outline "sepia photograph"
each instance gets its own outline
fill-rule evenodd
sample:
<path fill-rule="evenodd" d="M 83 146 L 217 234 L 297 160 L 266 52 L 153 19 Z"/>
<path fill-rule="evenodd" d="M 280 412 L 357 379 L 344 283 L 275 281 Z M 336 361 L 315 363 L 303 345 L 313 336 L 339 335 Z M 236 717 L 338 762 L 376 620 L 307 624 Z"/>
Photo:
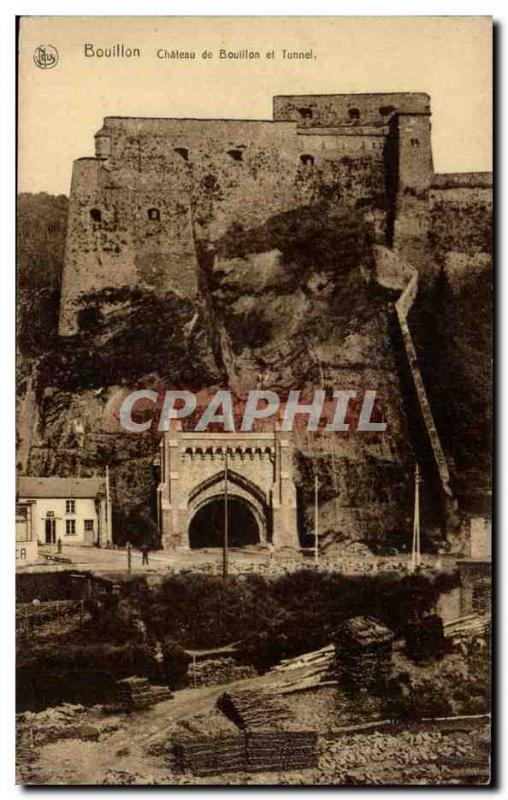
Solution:
<path fill-rule="evenodd" d="M 22 16 L 17 19 L 18 83 L 16 318 L 16 782 L 32 786 L 491 786 L 493 335 L 493 21 L 487 16 L 272 17 Z"/>

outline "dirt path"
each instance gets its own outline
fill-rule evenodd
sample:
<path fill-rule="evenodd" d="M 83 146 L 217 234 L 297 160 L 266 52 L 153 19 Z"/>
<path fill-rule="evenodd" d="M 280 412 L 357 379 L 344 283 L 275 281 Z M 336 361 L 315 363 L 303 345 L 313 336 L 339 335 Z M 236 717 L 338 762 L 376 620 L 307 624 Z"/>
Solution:
<path fill-rule="evenodd" d="M 213 711 L 217 699 L 226 687 L 222 685 L 176 691 L 172 699 L 158 704 L 148 709 L 130 714 L 106 715 L 90 710 L 82 715 L 80 722 L 101 726 L 119 725 L 116 731 L 102 735 L 100 741 L 62 740 L 41 746 L 37 752 L 38 758 L 29 783 L 56 785 L 63 784 L 88 785 L 106 782 L 122 782 L 130 776 L 136 776 L 136 783 L 175 783 L 179 780 L 171 771 L 168 757 L 160 754 L 151 757 L 147 751 L 154 745 L 166 746 L 179 722 Z M 228 688 L 239 685 L 247 687 L 259 682 L 263 678 L 255 678 L 228 684 Z"/>
<path fill-rule="evenodd" d="M 172 740 L 204 724 L 204 731 L 217 733 L 227 725 L 237 729 L 215 710 L 216 699 L 227 689 L 270 685 L 278 679 L 276 675 L 265 675 L 224 685 L 180 690 L 172 698 L 148 709 L 130 714 L 106 715 L 94 708 L 85 710 L 76 721 L 105 729 L 98 741 L 62 739 L 36 748 L 37 761 L 21 770 L 20 783 L 38 785 L 129 785 L 277 785 L 338 785 L 346 783 L 383 783 L 391 785 L 464 783 L 464 769 L 457 771 L 438 763 L 441 756 L 464 761 L 470 778 L 465 782 L 475 782 L 476 765 L 472 766 L 480 751 L 487 752 L 489 739 L 488 726 L 482 725 L 468 732 L 421 731 L 410 727 L 393 733 L 349 734 L 338 739 L 321 736 L 319 742 L 319 763 L 316 769 L 283 773 L 234 773 L 201 778 L 173 772 L 170 752 Z M 346 710 L 340 703 L 340 695 L 335 688 L 329 687 L 311 692 L 288 696 L 286 701 L 302 729 L 329 730 L 345 717 Z"/>

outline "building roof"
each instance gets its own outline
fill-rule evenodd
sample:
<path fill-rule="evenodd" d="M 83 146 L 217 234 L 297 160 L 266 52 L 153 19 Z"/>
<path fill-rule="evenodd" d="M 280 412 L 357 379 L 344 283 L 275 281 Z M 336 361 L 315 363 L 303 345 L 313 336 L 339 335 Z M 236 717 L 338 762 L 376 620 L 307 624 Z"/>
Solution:
<path fill-rule="evenodd" d="M 67 477 L 39 477 L 21 476 L 18 481 L 18 496 L 21 498 L 93 498 L 100 492 L 104 492 L 104 482 L 102 478 L 96 477 L 85 478 Z"/>

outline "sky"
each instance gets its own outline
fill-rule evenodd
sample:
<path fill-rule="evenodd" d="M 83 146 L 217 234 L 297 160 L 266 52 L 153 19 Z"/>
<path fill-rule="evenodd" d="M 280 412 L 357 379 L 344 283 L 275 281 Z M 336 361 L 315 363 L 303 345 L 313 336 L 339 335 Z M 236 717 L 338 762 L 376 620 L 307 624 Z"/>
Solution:
<path fill-rule="evenodd" d="M 489 17 L 447 17 L 28 17 L 21 19 L 19 46 L 18 165 L 18 191 L 69 194 L 73 159 L 94 154 L 94 137 L 105 116 L 136 116 L 270 119 L 272 95 L 288 94 L 420 91 L 431 95 L 433 156 L 436 172 L 490 171 L 492 167 L 492 23 Z M 121 44 L 141 51 L 141 58 L 98 58 L 85 56 L 85 45 L 92 45 L 95 50 Z M 40 69 L 33 55 L 39 45 L 52 45 L 58 52 L 58 63 L 52 69 Z M 257 50 L 262 55 L 259 60 L 219 59 L 220 48 L 232 51 Z M 161 59 L 157 55 L 161 50 L 195 52 L 196 59 Z M 312 59 L 283 59 L 283 51 L 313 51 Z M 213 54 L 211 58 L 201 57 L 204 50 Z M 266 58 L 266 52 L 274 50 L 273 58 Z"/>

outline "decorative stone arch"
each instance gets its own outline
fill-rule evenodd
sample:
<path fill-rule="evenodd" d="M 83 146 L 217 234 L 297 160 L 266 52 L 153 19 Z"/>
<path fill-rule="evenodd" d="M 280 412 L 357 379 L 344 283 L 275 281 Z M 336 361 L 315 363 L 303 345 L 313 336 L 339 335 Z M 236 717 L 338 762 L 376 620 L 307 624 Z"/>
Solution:
<path fill-rule="evenodd" d="M 181 428 L 175 426 L 164 434 L 160 446 L 161 477 L 157 492 L 159 529 L 164 549 L 189 549 L 189 526 L 199 510 L 214 500 L 224 497 L 226 454 L 228 463 L 228 496 L 247 505 L 258 526 L 260 543 L 271 541 L 275 548 L 299 548 L 296 515 L 296 491 L 293 479 L 293 453 L 292 436 L 289 432 L 257 433 L 220 433 L 182 432 Z"/>
<path fill-rule="evenodd" d="M 260 543 L 266 543 L 271 537 L 271 531 L 269 507 L 269 499 L 254 483 L 235 471 L 228 469 L 228 496 L 240 500 L 246 504 L 256 520 L 258 527 Z M 203 481 L 189 493 L 187 511 L 187 529 L 190 530 L 191 522 L 199 510 L 213 500 L 223 499 L 225 495 L 225 479 L 224 472 L 220 471 Z"/>

